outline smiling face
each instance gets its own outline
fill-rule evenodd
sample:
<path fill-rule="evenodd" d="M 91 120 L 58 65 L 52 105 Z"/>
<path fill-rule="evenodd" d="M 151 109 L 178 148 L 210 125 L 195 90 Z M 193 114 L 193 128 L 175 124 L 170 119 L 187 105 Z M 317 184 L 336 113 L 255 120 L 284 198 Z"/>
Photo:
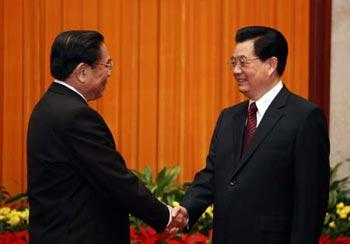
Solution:
<path fill-rule="evenodd" d="M 250 99 L 257 100 L 267 92 L 279 81 L 279 77 L 276 77 L 276 69 L 277 61 L 275 57 L 270 58 L 264 61 L 263 61 L 256 56 L 254 50 L 254 40 L 251 39 L 243 42 L 237 43 L 232 58 L 233 62 L 232 73 L 236 80 L 239 91 L 245 95 Z M 240 60 L 244 61 L 245 58 L 246 62 L 241 62 Z"/>
<path fill-rule="evenodd" d="M 102 97 L 108 78 L 111 74 L 112 68 L 113 67 L 112 60 L 106 47 L 103 42 L 100 48 L 101 53 L 101 57 L 94 66 L 91 65 L 83 64 L 81 68 L 81 75 L 79 80 L 81 80 L 80 91 L 88 101 L 94 100 Z"/>

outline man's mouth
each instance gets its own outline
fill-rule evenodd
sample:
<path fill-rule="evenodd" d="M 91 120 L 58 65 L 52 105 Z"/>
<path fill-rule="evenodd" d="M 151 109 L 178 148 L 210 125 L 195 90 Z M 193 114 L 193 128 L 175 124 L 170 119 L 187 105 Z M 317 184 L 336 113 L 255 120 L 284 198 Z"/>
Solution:
<path fill-rule="evenodd" d="M 242 78 L 236 78 L 237 83 L 243 83 L 247 81 L 246 79 Z"/>

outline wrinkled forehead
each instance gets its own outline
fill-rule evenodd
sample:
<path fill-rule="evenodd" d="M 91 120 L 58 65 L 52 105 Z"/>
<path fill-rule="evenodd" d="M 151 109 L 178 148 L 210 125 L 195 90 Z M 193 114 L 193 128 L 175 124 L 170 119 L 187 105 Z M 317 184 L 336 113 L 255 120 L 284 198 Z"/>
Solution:
<path fill-rule="evenodd" d="M 236 44 L 236 45 L 233 52 L 233 57 L 244 56 L 248 57 L 253 56 L 255 56 L 254 49 L 254 40 L 246 40 L 248 41 L 241 42 Z"/>

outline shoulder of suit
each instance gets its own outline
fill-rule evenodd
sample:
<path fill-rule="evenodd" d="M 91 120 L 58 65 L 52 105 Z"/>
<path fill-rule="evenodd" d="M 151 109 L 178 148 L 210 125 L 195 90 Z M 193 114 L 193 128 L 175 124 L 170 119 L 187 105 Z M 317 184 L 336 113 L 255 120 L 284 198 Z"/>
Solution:
<path fill-rule="evenodd" d="M 290 93 L 284 112 L 297 121 L 304 121 L 312 115 L 313 116 L 324 119 L 325 115 L 323 109 L 318 105 L 298 95 L 291 93 Z"/>
<path fill-rule="evenodd" d="M 222 111 L 222 113 L 234 113 L 243 109 L 246 110 L 249 103 L 249 101 L 247 100 L 244 101 L 239 103 L 225 108 Z"/>
<path fill-rule="evenodd" d="M 34 110 L 42 116 L 44 116 L 47 120 L 51 120 L 55 124 L 67 124 L 77 116 L 86 114 L 97 117 L 97 112 L 86 103 L 77 95 L 69 95 L 47 91 L 44 95 L 35 106 Z"/>
<path fill-rule="evenodd" d="M 293 105 L 298 107 L 303 108 L 306 110 L 322 109 L 320 107 L 320 106 L 310 101 L 305 98 L 291 92 L 290 91 L 290 95 L 288 99 L 288 102 Z"/>

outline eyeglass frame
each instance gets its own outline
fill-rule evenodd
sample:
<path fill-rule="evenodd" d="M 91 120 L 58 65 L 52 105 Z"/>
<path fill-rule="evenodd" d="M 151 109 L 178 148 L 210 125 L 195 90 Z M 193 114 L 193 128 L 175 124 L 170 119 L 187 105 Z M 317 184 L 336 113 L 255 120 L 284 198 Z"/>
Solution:
<path fill-rule="evenodd" d="M 111 58 L 108 62 L 107 60 L 107 63 L 94 63 L 94 65 L 102 65 L 106 68 L 110 70 L 112 70 L 114 66 L 114 63 L 112 59 Z"/>
<path fill-rule="evenodd" d="M 241 56 L 234 57 L 232 56 L 227 64 L 229 64 L 233 67 L 231 68 L 235 68 L 238 64 L 239 62 L 239 67 L 241 68 L 245 68 L 247 64 L 250 64 L 251 62 L 252 61 L 260 59 L 259 57 L 253 57 L 249 58 L 244 55 L 239 55 Z"/>

